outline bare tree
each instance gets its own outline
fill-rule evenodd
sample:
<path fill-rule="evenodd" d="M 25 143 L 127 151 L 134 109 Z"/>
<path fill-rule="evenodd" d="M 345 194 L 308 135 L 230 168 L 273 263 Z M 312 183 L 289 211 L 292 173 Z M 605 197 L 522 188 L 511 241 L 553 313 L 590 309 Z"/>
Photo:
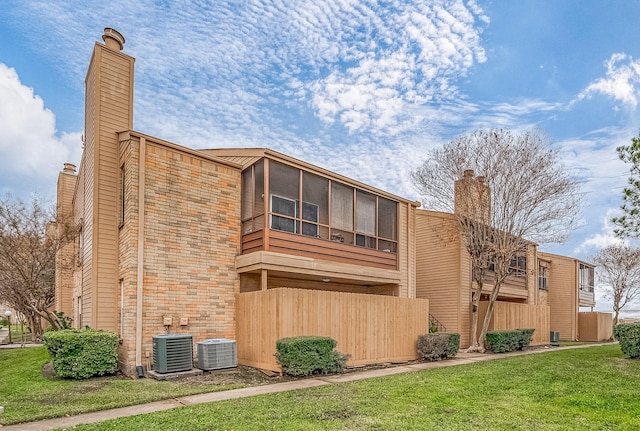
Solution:
<path fill-rule="evenodd" d="M 28 207 L 23 201 L 8 196 L 0 202 L 0 295 L 5 303 L 24 316 L 36 340 L 39 340 L 43 332 L 42 318 L 58 330 L 63 324 L 57 314 L 52 310 L 55 300 L 55 257 L 58 250 L 71 239 L 73 230 L 50 223 L 54 218 L 53 211 L 45 208 L 35 196 Z"/>
<path fill-rule="evenodd" d="M 555 243 L 564 241 L 576 224 L 580 209 L 580 199 L 577 182 L 560 163 L 557 152 L 551 148 L 546 137 L 538 130 L 518 133 L 501 129 L 497 130 L 479 130 L 455 139 L 442 147 L 431 151 L 427 160 L 412 175 L 412 180 L 423 197 L 423 207 L 437 211 L 452 212 L 456 215 L 457 227 L 470 257 L 472 268 L 472 340 L 468 351 L 484 351 L 484 342 L 500 287 L 513 270 L 512 262 L 525 258 L 527 248 L 533 243 Z M 478 321 L 478 309 L 485 278 L 493 272 L 493 285 L 481 332 L 477 335 Z M 480 176 L 474 178 L 474 172 Z"/>
<path fill-rule="evenodd" d="M 618 323 L 620 311 L 626 306 L 640 296 L 640 248 L 633 247 L 626 245 L 612 245 L 600 250 L 592 260 L 597 265 L 596 272 L 600 281 L 605 285 L 605 296 L 613 300 L 614 320 L 614 325 Z"/>

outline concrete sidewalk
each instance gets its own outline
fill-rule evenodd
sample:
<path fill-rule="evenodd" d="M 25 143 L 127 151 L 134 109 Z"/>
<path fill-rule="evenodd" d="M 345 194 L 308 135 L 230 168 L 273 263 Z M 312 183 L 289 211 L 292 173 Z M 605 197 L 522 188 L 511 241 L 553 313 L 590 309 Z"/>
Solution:
<path fill-rule="evenodd" d="M 20 348 L 23 347 L 33 347 L 42 346 L 42 344 L 37 344 L 28 342 L 23 345 L 20 340 L 13 339 L 11 344 L 1 344 L 6 341 L 8 343 L 9 329 L 4 327 L 0 328 L 0 349 Z"/>
<path fill-rule="evenodd" d="M 71 428 L 77 425 L 93 423 L 119 418 L 167 410 L 179 407 L 281 392 L 329 385 L 397 374 L 451 366 L 465 365 L 483 361 L 562 350 L 599 346 L 612 343 L 597 343 L 575 346 L 544 348 L 500 354 L 484 353 L 459 353 L 455 358 L 434 362 L 424 362 L 394 366 L 386 368 L 304 379 L 294 381 L 216 392 L 199 394 L 145 404 L 84 414 L 1 427 L 2 431 L 42 431 L 60 428 Z"/>

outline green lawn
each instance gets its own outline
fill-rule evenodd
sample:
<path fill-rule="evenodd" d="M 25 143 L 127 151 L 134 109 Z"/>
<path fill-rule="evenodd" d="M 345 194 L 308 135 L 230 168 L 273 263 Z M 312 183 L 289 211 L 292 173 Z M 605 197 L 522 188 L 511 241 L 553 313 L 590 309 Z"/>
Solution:
<path fill-rule="evenodd" d="M 96 424 L 76 427 L 76 430 L 348 430 L 634 430 L 640 429 L 640 403 L 638 399 L 638 383 L 640 376 L 640 361 L 625 358 L 617 344 L 606 346 L 547 352 L 453 367 L 442 368 L 316 388 L 187 407 Z M 84 382 L 94 390 L 67 400 L 67 389 L 76 388 L 81 382 L 50 382 L 38 377 L 41 365 L 48 358 L 42 352 L 28 364 L 16 364 L 22 369 L 7 389 L 4 383 L 8 374 L 1 365 L 8 351 L 2 351 L 0 357 L 0 399 L 10 399 L 11 406 L 5 401 L 5 409 L 50 410 L 49 402 L 59 414 L 76 413 L 83 398 L 92 398 L 95 405 L 99 393 L 105 408 L 112 407 L 124 396 L 130 404 L 142 401 L 133 399 L 148 390 L 149 379 L 123 381 L 127 386 L 115 386 L 108 392 L 99 387 L 101 379 Z M 37 387 L 23 386 L 30 381 L 38 382 Z M 29 387 L 29 396 L 18 393 Z"/>
<path fill-rule="evenodd" d="M 0 417 L 0 424 L 9 424 L 126 406 L 186 395 L 240 387 L 236 385 L 223 386 L 208 384 L 199 386 L 179 384 L 174 382 L 140 379 L 136 380 L 111 377 L 105 377 L 79 381 L 57 379 L 51 380 L 42 376 L 42 366 L 49 361 L 49 355 L 44 347 L 19 349 L 0 349 L 0 405 L 4 406 L 5 412 Z"/>
<path fill-rule="evenodd" d="M 74 428 L 81 430 L 410 430 L 640 430 L 640 403 L 638 399 L 640 375 L 640 361 L 624 358 L 617 344 L 508 358 L 469 365 L 436 369 L 356 382 L 188 407 Z"/>

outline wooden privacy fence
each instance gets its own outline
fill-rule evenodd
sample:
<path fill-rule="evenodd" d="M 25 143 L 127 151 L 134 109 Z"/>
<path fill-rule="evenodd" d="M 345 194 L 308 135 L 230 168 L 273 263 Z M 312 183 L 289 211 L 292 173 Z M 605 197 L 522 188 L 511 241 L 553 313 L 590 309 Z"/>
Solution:
<path fill-rule="evenodd" d="M 240 364 L 276 371 L 281 371 L 274 357 L 276 341 L 281 338 L 305 335 L 327 336 L 337 340 L 337 351 L 350 354 L 349 365 L 358 365 L 418 359 L 415 346 L 418 335 L 428 333 L 429 323 L 428 300 L 375 295 L 286 288 L 275 288 L 270 290 L 239 293 L 237 304 L 237 355 Z"/>
<path fill-rule="evenodd" d="M 613 337 L 613 319 L 611 313 L 593 312 L 580 312 L 578 315 L 578 339 L 581 341 L 607 341 Z"/>
<path fill-rule="evenodd" d="M 548 305 L 533 305 L 500 301 L 495 301 L 493 316 L 489 327 L 489 331 L 522 329 L 529 328 L 535 328 L 531 345 L 542 345 L 550 343 L 550 310 Z M 479 309 L 479 332 L 488 307 L 488 301 L 481 301 Z"/>

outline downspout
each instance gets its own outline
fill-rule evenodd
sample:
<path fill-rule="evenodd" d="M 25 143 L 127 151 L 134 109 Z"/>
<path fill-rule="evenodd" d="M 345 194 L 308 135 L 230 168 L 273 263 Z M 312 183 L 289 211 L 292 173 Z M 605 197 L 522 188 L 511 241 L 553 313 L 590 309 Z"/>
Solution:
<path fill-rule="evenodd" d="M 139 151 L 139 171 L 138 194 L 138 232 L 137 265 L 136 296 L 136 333 L 135 356 L 136 369 L 138 377 L 144 377 L 142 362 L 142 353 L 143 321 L 142 317 L 143 309 L 143 287 L 144 265 L 144 235 L 145 217 L 144 219 L 145 202 L 144 198 L 145 194 L 145 168 L 146 146 L 146 139 L 140 136 Z"/>

